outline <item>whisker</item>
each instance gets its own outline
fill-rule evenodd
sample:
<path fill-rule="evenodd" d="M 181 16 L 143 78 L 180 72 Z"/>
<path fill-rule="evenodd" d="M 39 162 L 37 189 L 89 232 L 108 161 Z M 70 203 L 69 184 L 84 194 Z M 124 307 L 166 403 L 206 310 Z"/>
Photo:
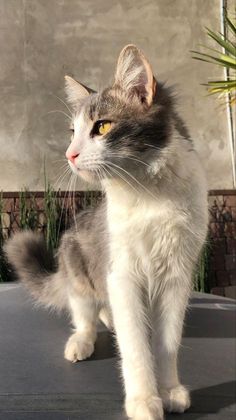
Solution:
<path fill-rule="evenodd" d="M 76 214 L 75 203 L 75 195 L 76 189 L 77 177 L 78 176 L 74 175 L 73 187 L 72 196 L 72 201 L 73 199 L 72 204 L 73 215 L 76 231 L 78 231 L 77 226 Z"/>
<path fill-rule="evenodd" d="M 152 145 L 145 143 L 143 144 L 151 148 L 153 148 L 159 151 L 163 150 L 160 148 L 160 147 Z"/>
<path fill-rule="evenodd" d="M 56 112 L 64 114 L 65 116 L 71 120 L 72 120 L 72 117 L 68 115 L 68 114 L 61 110 L 50 110 L 52 111 L 48 111 L 45 115 L 44 113 L 44 116 L 52 113 L 56 113 Z"/>
<path fill-rule="evenodd" d="M 71 110 L 67 104 L 66 102 L 65 102 L 59 97 L 55 94 L 54 93 L 50 93 L 55 97 L 62 103 L 63 103 L 70 113 L 72 117 L 73 114 Z"/>
<path fill-rule="evenodd" d="M 59 186 L 59 184 L 63 184 L 62 183 L 66 177 L 68 174 L 69 176 L 70 170 L 69 166 L 68 168 L 65 168 L 63 172 L 59 176 L 55 182 L 53 186 L 55 190 L 56 189 L 57 190 Z"/>
<path fill-rule="evenodd" d="M 68 167 L 64 167 L 63 169 L 62 167 L 62 173 L 60 175 L 59 174 L 55 180 L 55 176 L 53 179 L 54 189 L 58 186 L 61 181 L 61 178 L 63 178 L 65 174 L 66 175 L 68 172 L 69 174 L 69 169 Z"/>
<path fill-rule="evenodd" d="M 127 159 L 131 160 L 136 161 L 143 164 L 144 165 L 150 168 L 152 166 L 143 161 L 139 159 L 131 157 L 136 155 L 132 155 L 130 154 L 125 156 L 117 153 L 116 152 L 114 153 L 112 152 L 111 154 L 109 151 L 108 156 L 113 157 L 111 156 L 117 157 L 123 159 Z"/>
<path fill-rule="evenodd" d="M 60 167 L 59 170 L 61 171 L 65 169 L 65 168 L 69 168 L 68 162 L 64 162 Z"/>
<path fill-rule="evenodd" d="M 117 176 L 118 174 L 118 177 L 130 186 L 136 193 L 140 193 L 139 192 L 127 179 L 123 176 L 122 175 L 119 171 L 114 168 L 109 166 L 109 169 L 113 171 L 113 174 L 114 172 Z M 108 162 L 109 165 L 111 165 L 111 162 Z"/>
<path fill-rule="evenodd" d="M 110 178 L 111 174 L 109 171 L 109 167 L 107 167 L 109 166 L 105 167 L 105 163 L 101 164 L 102 169 L 105 174 L 109 174 L 108 175 Z M 102 172 L 101 174 L 101 182 L 102 180 Z"/>
<path fill-rule="evenodd" d="M 60 230 L 62 219 L 63 212 L 65 207 L 65 203 L 66 197 L 68 190 L 71 180 L 73 174 L 73 172 L 70 176 L 67 186 L 67 188 L 65 192 L 65 194 L 63 198 L 61 210 L 58 226 L 57 236 L 57 240 L 59 240 Z"/>
<path fill-rule="evenodd" d="M 108 163 L 113 166 L 114 166 L 119 169 L 123 171 L 126 174 L 132 179 L 143 189 L 156 200 L 158 198 L 155 195 L 142 184 L 132 175 L 127 171 L 122 168 L 118 165 L 115 164 L 111 162 Z"/>

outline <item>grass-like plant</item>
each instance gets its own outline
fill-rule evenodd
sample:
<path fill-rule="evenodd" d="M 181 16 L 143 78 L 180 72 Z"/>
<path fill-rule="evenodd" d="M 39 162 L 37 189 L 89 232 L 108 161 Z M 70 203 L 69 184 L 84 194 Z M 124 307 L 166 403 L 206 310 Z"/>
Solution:
<path fill-rule="evenodd" d="M 20 191 L 19 196 L 19 225 L 20 229 L 31 229 L 33 230 L 37 228 L 38 222 L 36 206 L 35 198 L 33 194 L 29 195 L 28 191 L 25 189 Z"/>
<path fill-rule="evenodd" d="M 195 291 L 204 292 L 210 292 L 209 287 L 209 269 L 210 261 L 211 249 L 209 237 L 208 239 L 200 254 L 198 263 L 194 278 L 194 289 Z"/>
<path fill-rule="evenodd" d="M 217 48 L 213 48 L 206 46 L 202 46 L 206 52 L 192 51 L 194 59 L 213 64 L 223 67 L 226 71 L 226 75 L 225 80 L 218 80 L 208 81 L 205 85 L 208 89 L 209 94 L 217 94 L 221 97 L 227 95 L 228 102 L 232 105 L 236 105 L 236 45 L 235 41 L 236 33 L 236 25 L 234 20 L 229 18 L 225 9 L 224 10 L 224 35 L 220 32 L 214 31 L 206 27 L 206 32 L 209 38 L 215 42 Z"/>
<path fill-rule="evenodd" d="M 46 219 L 46 229 L 45 233 L 46 241 L 48 249 L 52 250 L 56 249 L 58 245 L 60 229 L 62 209 L 60 212 L 59 204 L 55 190 L 52 187 L 49 182 L 46 181 L 45 187 L 44 198 L 44 211 Z"/>

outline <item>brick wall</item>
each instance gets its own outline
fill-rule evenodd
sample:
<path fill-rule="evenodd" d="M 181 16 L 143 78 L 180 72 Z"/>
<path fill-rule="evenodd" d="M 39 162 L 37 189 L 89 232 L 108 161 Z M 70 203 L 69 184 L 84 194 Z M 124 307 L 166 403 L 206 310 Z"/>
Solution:
<path fill-rule="evenodd" d="M 209 192 L 209 210 L 210 216 L 209 231 L 210 259 L 209 261 L 208 290 L 215 294 L 236 298 L 236 190 L 218 190 Z M 58 194 L 59 212 L 64 208 L 62 215 L 62 230 L 70 225 L 71 219 L 73 222 L 74 208 L 76 212 L 93 204 L 102 196 L 97 192 L 77 192 L 66 196 L 62 191 Z M 4 238 L 8 237 L 11 231 L 15 231 L 19 229 L 19 218 L 20 206 L 19 193 L 3 193 L 3 226 Z M 34 204 L 37 214 L 37 229 L 41 230 L 45 229 L 44 199 L 44 193 L 39 192 L 34 194 L 35 203 L 32 203 L 32 197 L 30 193 L 27 193 L 27 201 L 28 205 Z"/>
<path fill-rule="evenodd" d="M 45 230 L 46 224 L 45 208 L 46 206 L 45 201 L 46 201 L 44 192 L 23 192 L 24 197 L 21 201 L 19 192 L 4 192 L 2 196 L 3 205 L 2 220 L 2 230 L 5 240 L 9 237 L 11 232 L 15 232 L 21 228 L 21 213 L 24 212 L 23 208 L 23 200 L 25 202 L 28 213 L 27 217 L 32 219 L 31 223 L 34 229 L 41 231 Z M 92 192 L 78 192 L 72 193 L 58 192 L 55 194 L 55 198 L 57 205 L 57 215 L 62 231 L 70 226 L 74 219 L 75 214 L 81 210 L 94 204 L 101 196 L 100 192 L 90 191 Z M 32 214 L 29 215 L 30 210 Z"/>
<path fill-rule="evenodd" d="M 221 190 L 219 191 L 210 191 L 209 196 L 210 221 L 209 227 L 210 241 L 211 245 L 210 258 L 209 288 L 212 293 L 229 297 L 236 298 L 236 190 Z"/>

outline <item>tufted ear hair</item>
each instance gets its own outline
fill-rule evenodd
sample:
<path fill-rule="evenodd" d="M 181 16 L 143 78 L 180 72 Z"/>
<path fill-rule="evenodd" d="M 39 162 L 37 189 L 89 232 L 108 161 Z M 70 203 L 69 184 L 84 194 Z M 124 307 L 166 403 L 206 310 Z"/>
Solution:
<path fill-rule="evenodd" d="M 67 99 L 70 104 L 72 104 L 72 106 L 76 106 L 78 103 L 80 101 L 89 95 L 92 91 L 84 86 L 84 85 L 78 82 L 70 76 L 66 75 L 65 78 L 65 90 L 67 95 Z"/>
<path fill-rule="evenodd" d="M 155 96 L 157 84 L 155 79 L 150 65 L 148 61 L 145 57 L 141 50 L 140 50 L 134 45 L 131 44 L 124 47 L 119 56 L 115 76 L 115 85 L 119 85 L 123 89 L 132 95 L 136 94 L 140 99 L 140 101 L 148 106 L 151 106 L 154 96 Z"/>

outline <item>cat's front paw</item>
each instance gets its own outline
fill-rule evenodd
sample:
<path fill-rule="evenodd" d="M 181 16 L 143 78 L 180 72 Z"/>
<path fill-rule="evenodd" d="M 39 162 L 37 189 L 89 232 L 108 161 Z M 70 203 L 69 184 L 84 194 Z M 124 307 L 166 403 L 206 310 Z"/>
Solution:
<path fill-rule="evenodd" d="M 65 359 L 66 359 L 74 363 L 88 358 L 93 354 L 94 350 L 94 345 L 93 341 L 89 341 L 84 338 L 85 337 L 80 337 L 78 333 L 76 333 L 72 335 L 71 336 L 68 340 L 65 347 L 64 354 Z"/>
<path fill-rule="evenodd" d="M 190 406 L 191 404 L 189 391 L 182 385 L 178 385 L 177 387 L 170 389 L 161 389 L 160 392 L 161 397 L 163 402 L 163 406 L 164 408 L 167 412 L 182 413 L 187 410 Z"/>
<path fill-rule="evenodd" d="M 126 412 L 128 417 L 134 420 L 162 420 L 164 419 L 162 403 L 161 399 L 157 396 L 154 395 L 147 398 L 141 398 L 127 399 L 125 404 Z"/>

